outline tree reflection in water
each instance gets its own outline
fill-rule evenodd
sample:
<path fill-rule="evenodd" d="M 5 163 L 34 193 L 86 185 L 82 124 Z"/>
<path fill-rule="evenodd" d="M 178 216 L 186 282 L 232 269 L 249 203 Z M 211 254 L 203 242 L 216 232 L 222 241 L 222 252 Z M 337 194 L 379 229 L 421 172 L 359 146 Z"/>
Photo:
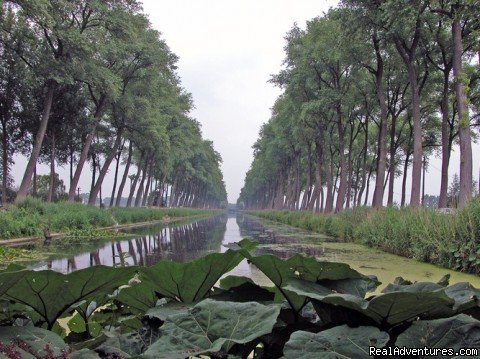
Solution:
<path fill-rule="evenodd" d="M 138 236 L 125 240 L 116 240 L 109 242 L 103 241 L 100 247 L 93 251 L 82 252 L 80 247 L 78 253 L 68 258 L 61 258 L 51 259 L 33 267 L 37 269 L 51 269 L 65 273 L 95 265 L 119 266 L 132 265 L 150 266 L 165 258 L 176 261 L 188 261 L 211 252 L 219 252 L 226 228 L 227 216 L 218 216 L 192 223 L 166 228 L 159 228 L 149 233 L 144 228 Z"/>

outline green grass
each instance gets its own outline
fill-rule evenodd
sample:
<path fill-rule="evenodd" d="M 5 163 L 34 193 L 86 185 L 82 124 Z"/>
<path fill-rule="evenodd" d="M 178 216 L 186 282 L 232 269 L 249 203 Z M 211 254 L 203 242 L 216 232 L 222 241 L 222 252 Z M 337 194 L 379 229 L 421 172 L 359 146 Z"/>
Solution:
<path fill-rule="evenodd" d="M 201 215 L 214 215 L 220 212 L 217 210 L 210 210 L 187 208 L 131 208 L 117 207 L 106 210 L 120 224 L 124 224 L 160 220 L 166 216 L 174 218 L 177 217 L 187 217 Z"/>
<path fill-rule="evenodd" d="M 43 235 L 43 227 L 48 227 L 51 233 L 56 232 L 69 232 L 73 230 L 84 230 L 94 228 L 107 227 L 117 223 L 122 224 L 159 220 L 165 217 L 185 217 L 197 215 L 213 215 L 219 211 L 184 208 L 167 208 L 163 209 L 143 208 L 123 208 L 101 209 L 97 207 L 79 204 L 63 203 L 46 203 L 36 199 L 29 198 L 15 206 L 9 206 L 0 213 L 0 238 L 5 239 Z"/>
<path fill-rule="evenodd" d="M 276 211 L 248 211 L 253 215 L 331 236 L 343 241 L 354 241 L 392 253 L 445 267 L 472 273 L 480 273 L 480 198 L 471 201 L 467 207 L 452 214 L 443 214 L 433 210 L 422 208 L 387 208 L 379 210 L 374 210 L 370 208 L 358 208 L 331 215 L 315 214 L 308 212 Z"/>

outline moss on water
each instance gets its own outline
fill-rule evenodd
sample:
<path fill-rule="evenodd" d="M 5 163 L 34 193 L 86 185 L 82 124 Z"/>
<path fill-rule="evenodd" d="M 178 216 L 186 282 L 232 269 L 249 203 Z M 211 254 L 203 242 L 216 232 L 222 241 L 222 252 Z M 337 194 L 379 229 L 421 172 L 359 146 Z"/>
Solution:
<path fill-rule="evenodd" d="M 395 255 L 354 243 L 342 243 L 326 242 L 321 245 L 325 250 L 325 255 L 321 258 L 331 261 L 348 263 L 353 268 L 364 274 L 371 274 L 376 275 L 383 284 L 380 289 L 385 285 L 393 282 L 395 278 L 399 276 L 412 281 L 431 281 L 435 282 L 439 280 L 446 274 L 450 274 L 450 283 L 464 282 L 468 282 L 476 287 L 480 287 L 480 277 L 476 275 L 464 273 L 403 257 Z"/>
<path fill-rule="evenodd" d="M 378 292 L 386 285 L 393 282 L 396 277 L 402 277 L 411 281 L 438 281 L 446 274 L 450 274 L 450 283 L 469 282 L 476 287 L 480 287 L 480 275 L 468 274 L 388 253 L 381 250 L 350 242 L 339 242 L 330 237 L 312 232 L 256 217 L 247 216 L 251 222 L 256 222 L 256 233 L 270 232 L 275 238 L 275 242 L 268 243 L 245 230 L 245 234 L 260 242 L 257 253 L 271 253 L 283 258 L 289 257 L 297 253 L 302 253 L 313 256 L 320 260 L 348 263 L 353 268 L 364 274 L 377 276 L 382 285 L 378 288 Z M 260 283 L 265 283 L 264 277 L 252 278 Z M 257 229 L 263 226 L 263 230 Z"/>
<path fill-rule="evenodd" d="M 464 272 L 480 274 L 480 251 L 478 247 L 480 240 L 480 198 L 470 200 L 468 205 L 449 214 L 441 213 L 435 210 L 426 208 L 400 208 L 389 207 L 375 210 L 371 208 L 363 207 L 345 210 L 335 214 L 321 214 L 302 211 L 275 211 L 271 210 L 246 212 L 255 216 L 272 220 L 306 230 L 328 235 L 339 241 L 359 243 L 391 253 L 452 269 L 459 270 Z"/>

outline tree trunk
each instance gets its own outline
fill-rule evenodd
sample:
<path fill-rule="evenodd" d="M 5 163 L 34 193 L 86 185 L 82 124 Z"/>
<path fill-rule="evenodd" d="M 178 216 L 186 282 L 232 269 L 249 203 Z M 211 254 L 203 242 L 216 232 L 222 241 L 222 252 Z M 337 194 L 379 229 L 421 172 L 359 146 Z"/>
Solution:
<path fill-rule="evenodd" d="M 125 170 L 119 187 L 115 204 L 116 207 L 120 206 L 122 198 L 124 187 L 125 186 L 129 171 L 131 163 L 132 156 L 133 150 L 133 144 L 131 140 L 129 143 L 128 155 Z"/>
<path fill-rule="evenodd" d="M 136 207 L 140 207 L 141 202 L 144 191 L 144 185 L 147 175 L 148 161 L 146 161 L 142 172 L 143 172 L 141 181 L 137 191 L 136 197 L 134 205 Z"/>
<path fill-rule="evenodd" d="M 122 131 L 120 130 L 117 135 L 115 141 L 114 145 L 106 159 L 104 165 L 100 171 L 99 176 L 92 191 L 91 191 L 88 203 L 90 205 L 94 205 L 96 198 L 100 191 L 106 174 L 107 174 L 109 167 L 111 163 L 117 154 L 119 148 L 121 143 L 122 135 Z"/>
<path fill-rule="evenodd" d="M 425 206 L 425 184 L 426 178 L 425 180 L 426 174 L 426 159 L 424 156 L 423 160 L 422 177 L 422 201 L 421 199 L 422 206 Z"/>
<path fill-rule="evenodd" d="M 388 111 L 383 83 L 383 73 L 384 69 L 383 60 L 380 54 L 380 51 L 378 47 L 378 40 L 374 39 L 374 43 L 376 51 L 377 63 L 377 70 L 375 75 L 377 98 L 380 108 L 380 123 L 377 154 L 376 175 L 375 188 L 372 203 L 372 207 L 379 208 L 383 206 L 384 187 L 383 186 L 385 178 L 386 164 L 386 157 L 387 147 L 386 143 L 387 125 Z"/>
<path fill-rule="evenodd" d="M 91 184 L 90 193 L 92 192 L 95 184 L 96 175 L 97 163 L 96 158 L 96 154 L 92 153 L 92 177 Z"/>
<path fill-rule="evenodd" d="M 420 205 L 422 160 L 423 159 L 422 136 L 422 130 L 420 108 L 419 88 L 417 80 L 417 75 L 414 66 L 414 61 L 415 49 L 413 45 L 408 54 L 402 45 L 399 39 L 395 39 L 395 44 L 398 51 L 402 58 L 407 70 L 412 99 L 411 105 L 412 107 L 413 131 L 413 149 L 412 172 L 412 182 L 410 202 L 410 206 L 417 207 Z"/>
<path fill-rule="evenodd" d="M 467 97 L 465 93 L 465 86 L 463 82 L 462 57 L 463 47 L 462 42 L 461 25 L 458 16 L 454 18 L 452 26 L 453 38 L 453 70 L 458 117 L 458 126 L 460 149 L 460 175 L 459 208 L 464 207 L 472 197 L 473 183 L 472 152 L 470 128 L 470 123 Z"/>
<path fill-rule="evenodd" d="M 131 185 L 129 196 L 128 198 L 126 207 L 131 207 L 133 196 L 135 192 L 136 185 L 141 173 L 143 154 L 142 152 L 139 163 L 138 162 L 137 172 L 135 176 L 134 180 Z"/>
<path fill-rule="evenodd" d="M 441 183 L 440 190 L 438 207 L 443 208 L 447 207 L 448 178 L 448 171 L 450 156 L 450 150 L 449 141 L 450 137 L 449 114 L 449 101 L 448 97 L 449 93 L 449 71 L 445 71 L 444 76 L 442 99 L 441 103 L 442 123 L 441 127 L 442 135 L 441 141 L 442 155 L 441 178 Z"/>
<path fill-rule="evenodd" d="M 8 200 L 7 196 L 8 184 L 8 176 L 9 172 L 8 159 L 9 151 L 8 138 L 7 127 L 6 129 L 8 119 L 3 117 L 6 115 L 3 115 L 2 120 L 2 205 L 6 204 Z"/>
<path fill-rule="evenodd" d="M 389 168 L 390 174 L 389 181 L 387 205 L 392 206 L 393 204 L 394 187 L 395 177 L 395 172 L 396 168 L 395 157 L 396 148 L 395 147 L 396 121 L 396 117 L 392 115 L 392 119 L 390 135 L 390 151 L 389 155 L 390 159 L 390 170 Z"/>
<path fill-rule="evenodd" d="M 330 164 L 327 169 L 326 174 L 327 196 L 326 194 L 325 212 L 330 214 L 333 210 L 333 203 L 334 199 L 333 190 L 334 192 L 333 183 L 333 160 L 331 157 L 330 162 Z"/>
<path fill-rule="evenodd" d="M 50 115 L 54 92 L 55 91 L 56 83 L 54 80 L 49 80 L 47 83 L 47 88 L 46 95 L 44 101 L 43 110 L 40 124 L 39 129 L 36 135 L 31 155 L 26 168 L 21 184 L 16 197 L 15 202 L 17 203 L 24 199 L 27 195 L 29 186 L 30 186 L 34 170 L 38 159 L 45 135 Z"/>
<path fill-rule="evenodd" d="M 373 160 L 371 165 L 370 165 L 366 183 L 366 191 L 364 201 L 364 206 L 367 206 L 368 201 L 369 197 L 370 187 L 370 182 L 373 169 L 373 162 L 374 162 Z"/>
<path fill-rule="evenodd" d="M 73 146 L 70 146 L 69 163 L 69 186 L 71 186 L 73 178 L 73 169 L 74 155 L 74 151 Z"/>
<path fill-rule="evenodd" d="M 32 193 L 35 198 L 37 197 L 37 171 L 36 164 L 34 168 L 33 179 L 33 188 Z"/>
<path fill-rule="evenodd" d="M 53 200 L 55 184 L 55 135 L 56 134 L 52 133 L 51 140 L 51 148 L 50 169 L 50 177 L 49 190 L 47 200 L 47 202 L 52 202 Z"/>
<path fill-rule="evenodd" d="M 408 172 L 408 165 L 410 157 L 410 153 L 411 152 L 407 151 L 404 163 L 403 177 L 402 184 L 402 190 L 401 203 L 401 207 L 403 207 L 405 206 L 406 198 L 406 184 Z"/>
<path fill-rule="evenodd" d="M 411 62 L 408 67 L 409 79 L 412 95 L 412 108 L 413 130 L 413 149 L 412 172 L 412 182 L 410 202 L 410 206 L 416 207 L 420 205 L 420 194 L 422 163 L 423 158 L 422 137 L 422 132 L 419 95 L 416 75 L 413 64 Z"/>
<path fill-rule="evenodd" d="M 358 195 L 357 202 L 357 206 L 360 206 L 362 197 L 365 190 L 366 185 L 367 169 L 367 163 L 368 141 L 368 118 L 366 118 L 365 129 L 364 143 L 363 150 L 363 161 L 362 182 Z"/>
<path fill-rule="evenodd" d="M 75 193 L 77 188 L 84 165 L 88 157 L 88 153 L 96 132 L 96 128 L 104 107 L 106 101 L 106 97 L 102 96 L 97 106 L 93 119 L 94 123 L 91 132 L 87 136 L 79 158 L 76 170 L 69 189 L 68 200 L 69 202 L 73 202 L 75 197 Z"/>
<path fill-rule="evenodd" d="M 142 206 L 144 206 L 146 205 L 148 200 L 151 183 L 153 171 L 153 160 L 152 163 L 150 166 L 147 182 L 147 184 L 145 190 L 145 191 L 142 202 Z"/>
<path fill-rule="evenodd" d="M 118 173 L 121 156 L 124 145 L 122 144 L 119 149 L 116 158 L 116 164 L 115 168 L 114 181 L 112 189 L 111 196 L 110 200 L 109 207 L 113 207 L 114 202 L 117 183 L 118 177 Z"/>
<path fill-rule="evenodd" d="M 340 181 L 339 186 L 335 208 L 335 212 L 338 212 L 342 210 L 345 200 L 346 193 L 347 187 L 347 164 L 346 157 L 344 151 L 344 130 L 342 122 L 342 117 L 340 112 L 337 108 L 338 121 L 337 126 L 338 126 L 339 144 L 340 168 L 339 167 L 340 175 Z"/>

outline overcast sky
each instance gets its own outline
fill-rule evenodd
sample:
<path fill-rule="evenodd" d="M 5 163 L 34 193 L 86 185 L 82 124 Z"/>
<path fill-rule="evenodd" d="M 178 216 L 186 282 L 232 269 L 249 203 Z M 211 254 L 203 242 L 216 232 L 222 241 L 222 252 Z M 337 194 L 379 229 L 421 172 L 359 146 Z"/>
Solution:
<path fill-rule="evenodd" d="M 236 202 L 247 171 L 253 158 L 252 146 L 256 139 L 261 125 L 269 119 L 271 106 L 281 91 L 268 82 L 271 74 L 277 73 L 281 69 L 283 58 L 284 36 L 296 21 L 303 28 L 307 20 L 320 15 L 339 2 L 334 0 L 245 0 L 241 1 L 221 0 L 182 0 L 172 1 L 144 0 L 144 11 L 149 17 L 155 29 L 159 30 L 173 52 L 179 56 L 178 71 L 184 87 L 192 93 L 196 108 L 191 115 L 201 123 L 204 137 L 213 141 L 215 148 L 223 158 L 222 168 L 227 188 L 229 202 Z M 426 193 L 437 194 L 439 190 L 441 161 L 435 158 L 429 169 Z M 480 152 L 479 146 L 474 146 L 474 178 L 478 179 Z M 85 170 L 80 183 L 82 192 L 89 188 L 90 174 Z M 27 162 L 18 156 L 13 174 L 22 173 Z M 459 157 L 457 151 L 452 155 L 451 175 L 458 171 Z M 107 176 L 103 186 L 106 197 L 111 189 L 114 176 Z M 59 172 L 63 180 L 68 184 L 68 173 L 66 168 Z M 400 202 L 400 179 L 396 188 L 395 201 Z M 48 167 L 41 166 L 39 173 L 48 173 Z"/>
<path fill-rule="evenodd" d="M 309 19 L 320 15 L 330 7 L 336 5 L 338 1 L 301 0 L 297 1 L 257 0 L 232 1 L 228 0 L 182 0 L 167 2 L 152 0 L 144 0 L 144 9 L 155 28 L 161 31 L 172 51 L 180 57 L 179 72 L 184 85 L 193 95 L 196 108 L 192 114 L 202 125 L 204 137 L 213 140 L 215 149 L 221 153 L 223 160 L 222 168 L 227 188 L 229 202 L 236 202 L 247 171 L 251 163 L 253 154 L 251 147 L 257 138 L 261 124 L 267 121 L 270 115 L 270 109 L 280 92 L 278 88 L 267 82 L 271 75 L 279 71 L 284 57 L 283 48 L 285 44 L 284 37 L 295 21 L 302 26 Z"/>

